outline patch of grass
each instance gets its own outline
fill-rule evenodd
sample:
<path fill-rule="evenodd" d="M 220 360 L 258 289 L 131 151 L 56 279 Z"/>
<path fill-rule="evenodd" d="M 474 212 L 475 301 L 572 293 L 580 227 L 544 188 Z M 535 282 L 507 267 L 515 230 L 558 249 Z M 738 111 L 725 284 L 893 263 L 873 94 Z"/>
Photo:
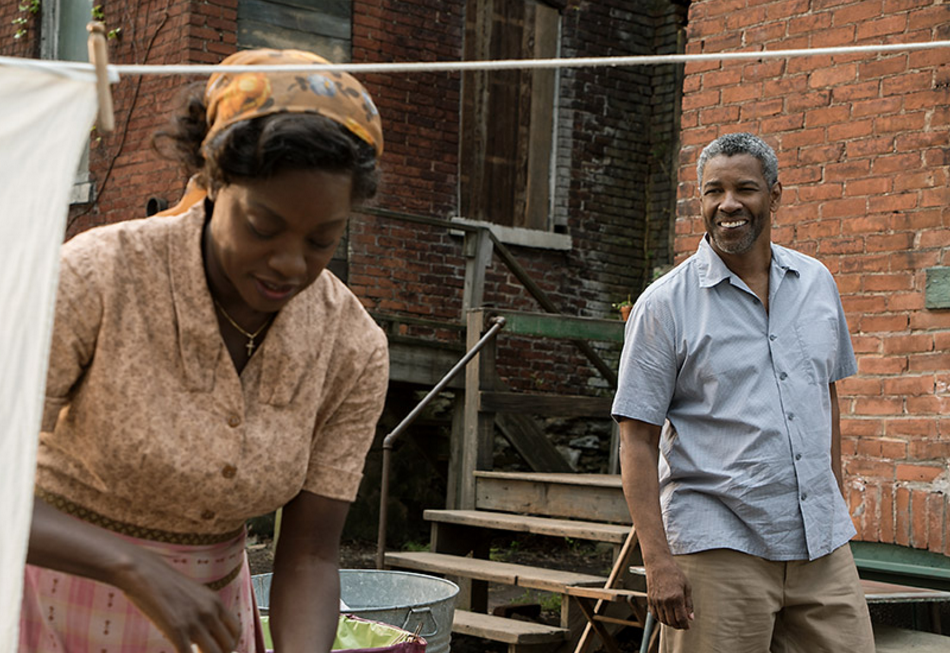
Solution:
<path fill-rule="evenodd" d="M 413 541 L 408 541 L 403 544 L 402 551 L 413 552 L 420 552 L 429 551 L 430 547 L 428 543 L 417 542 Z"/>
<path fill-rule="evenodd" d="M 559 612 L 562 604 L 562 595 L 555 593 L 525 590 L 522 595 L 515 598 L 512 602 L 516 604 L 538 604 L 543 612 Z"/>
<path fill-rule="evenodd" d="M 521 545 L 520 541 L 516 539 L 512 539 L 503 545 L 494 544 L 490 547 L 489 554 L 489 559 L 493 561 L 502 562 L 510 561 L 512 557 L 518 553 L 521 549 Z"/>

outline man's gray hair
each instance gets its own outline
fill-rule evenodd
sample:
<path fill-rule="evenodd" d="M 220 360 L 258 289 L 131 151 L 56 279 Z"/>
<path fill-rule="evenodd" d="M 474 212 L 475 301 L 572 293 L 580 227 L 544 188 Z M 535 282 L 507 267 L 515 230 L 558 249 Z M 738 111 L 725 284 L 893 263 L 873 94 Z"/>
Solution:
<path fill-rule="evenodd" d="M 740 154 L 748 154 L 759 160 L 762 166 L 763 175 L 770 189 L 778 181 L 778 161 L 774 150 L 762 139 L 749 133 L 741 132 L 728 134 L 719 137 L 706 146 L 701 153 L 697 162 L 697 174 L 698 184 L 701 189 L 704 168 L 710 159 L 719 155 L 732 156 Z"/>

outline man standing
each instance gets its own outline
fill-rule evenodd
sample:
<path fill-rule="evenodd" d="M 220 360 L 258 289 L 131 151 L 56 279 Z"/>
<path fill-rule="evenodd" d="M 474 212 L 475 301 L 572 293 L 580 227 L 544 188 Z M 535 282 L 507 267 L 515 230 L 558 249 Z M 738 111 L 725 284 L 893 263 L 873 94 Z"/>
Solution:
<path fill-rule="evenodd" d="M 743 133 L 724 135 L 705 147 L 696 166 L 706 233 L 695 254 L 644 291 L 628 320 L 613 414 L 620 424 L 624 492 L 638 532 L 646 570 L 649 608 L 662 624 L 661 651 L 679 653 L 814 653 L 827 652 L 874 653 L 874 642 L 867 608 L 848 544 L 855 533 L 841 492 L 840 435 L 835 382 L 856 372 L 856 362 L 835 282 L 826 268 L 814 259 L 770 242 L 771 215 L 779 208 L 782 192 L 775 152 L 758 137 Z"/>

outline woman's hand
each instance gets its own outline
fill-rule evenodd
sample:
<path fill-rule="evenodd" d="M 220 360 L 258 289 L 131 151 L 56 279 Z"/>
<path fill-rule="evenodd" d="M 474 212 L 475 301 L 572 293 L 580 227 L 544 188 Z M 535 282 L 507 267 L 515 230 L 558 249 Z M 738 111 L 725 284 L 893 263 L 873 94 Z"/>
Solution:
<path fill-rule="evenodd" d="M 115 583 L 126 595 L 169 639 L 178 653 L 193 653 L 192 644 L 197 645 L 202 653 L 231 653 L 235 648 L 241 631 L 239 622 L 224 606 L 217 593 L 175 571 L 159 558 L 142 549 L 144 555 L 117 573 Z"/>
<path fill-rule="evenodd" d="M 203 653 L 229 653 L 234 650 L 240 631 L 236 618 L 226 610 L 215 592 L 177 572 L 158 556 L 105 530 L 67 516 L 37 498 L 34 503 L 27 561 L 31 564 L 103 582 L 118 588 L 169 638 L 178 653 L 193 653 L 191 644 L 196 644 Z"/>

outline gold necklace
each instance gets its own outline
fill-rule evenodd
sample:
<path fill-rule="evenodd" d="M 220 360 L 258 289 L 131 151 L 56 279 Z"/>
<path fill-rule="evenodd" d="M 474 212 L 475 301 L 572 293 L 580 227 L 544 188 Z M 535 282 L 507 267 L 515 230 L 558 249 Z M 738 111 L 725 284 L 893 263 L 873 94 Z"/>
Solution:
<path fill-rule="evenodd" d="M 217 308 L 230 324 L 244 336 L 248 338 L 248 342 L 245 346 L 248 353 L 248 359 L 252 356 L 255 346 L 255 338 L 272 322 L 273 315 L 260 327 L 253 333 L 249 332 L 244 329 L 229 315 L 218 301 L 214 299 L 214 303 Z"/>

